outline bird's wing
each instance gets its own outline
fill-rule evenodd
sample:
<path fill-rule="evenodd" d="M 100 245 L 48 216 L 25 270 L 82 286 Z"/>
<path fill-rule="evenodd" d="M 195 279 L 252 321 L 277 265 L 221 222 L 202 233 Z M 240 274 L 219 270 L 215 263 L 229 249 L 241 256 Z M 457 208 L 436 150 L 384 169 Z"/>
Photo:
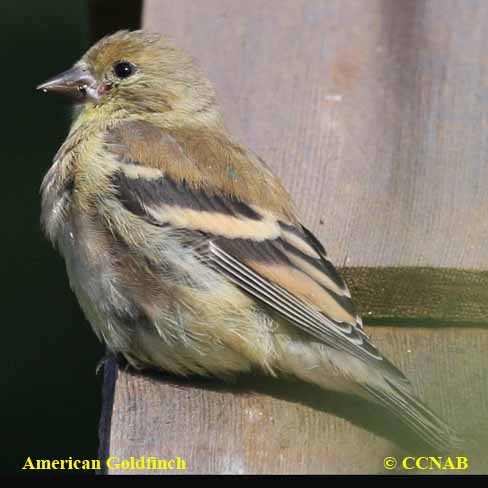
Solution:
<path fill-rule="evenodd" d="M 313 235 L 296 221 L 291 210 L 280 211 L 276 202 L 269 208 L 264 206 L 258 197 L 262 189 L 256 188 L 251 199 L 241 193 L 230 192 L 215 177 L 200 184 L 195 183 L 194 176 L 183 176 L 192 171 L 181 171 L 185 165 L 194 165 L 198 157 L 209 158 L 201 155 L 204 145 L 195 152 L 189 151 L 183 137 L 161 131 L 152 135 L 158 142 L 140 140 L 144 135 L 140 124 L 134 128 L 125 127 L 123 131 L 113 131 L 107 138 L 107 149 L 117 156 L 120 162 L 119 169 L 113 174 L 111 183 L 116 197 L 127 210 L 155 225 L 164 225 L 194 233 L 205 238 L 194 240 L 204 244 L 194 248 L 210 265 L 263 305 L 269 308 L 309 335 L 333 348 L 366 360 L 382 361 L 382 357 L 363 331 L 361 321 L 356 312 L 347 287 L 327 257 L 324 248 Z M 214 165 L 226 166 L 228 161 L 213 161 Z M 264 183 L 258 177 L 254 183 L 257 187 Z M 147 145 L 157 149 L 158 155 L 150 151 Z M 229 174 L 229 178 L 239 178 L 239 174 Z M 244 166 L 241 161 L 236 167 L 240 170 Z M 214 151 L 214 157 L 220 155 L 219 151 Z"/>

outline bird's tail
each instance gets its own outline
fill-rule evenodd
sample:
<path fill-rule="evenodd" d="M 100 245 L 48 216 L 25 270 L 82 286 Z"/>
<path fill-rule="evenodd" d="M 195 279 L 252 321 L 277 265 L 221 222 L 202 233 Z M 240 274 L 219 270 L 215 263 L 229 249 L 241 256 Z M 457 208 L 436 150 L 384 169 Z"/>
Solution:
<path fill-rule="evenodd" d="M 281 361 L 277 366 L 282 370 L 303 380 L 317 385 L 324 389 L 358 395 L 385 408 L 397 420 L 427 444 L 441 453 L 451 454 L 452 450 L 467 447 L 468 443 L 461 439 L 451 427 L 414 396 L 410 382 L 392 363 L 385 358 L 380 361 L 374 361 L 368 364 L 362 360 L 343 355 L 332 350 L 307 344 L 306 348 L 301 343 L 286 340 L 279 344 L 285 353 L 280 355 Z"/>
<path fill-rule="evenodd" d="M 424 441 L 430 446 L 440 452 L 449 452 L 455 449 L 458 449 L 466 445 L 465 441 L 459 437 L 453 429 L 424 404 L 413 395 L 410 385 L 405 383 L 393 381 L 385 377 L 387 388 L 377 386 L 370 384 L 360 385 L 365 391 L 367 397 L 383 406 L 399 420 L 412 430 Z"/>

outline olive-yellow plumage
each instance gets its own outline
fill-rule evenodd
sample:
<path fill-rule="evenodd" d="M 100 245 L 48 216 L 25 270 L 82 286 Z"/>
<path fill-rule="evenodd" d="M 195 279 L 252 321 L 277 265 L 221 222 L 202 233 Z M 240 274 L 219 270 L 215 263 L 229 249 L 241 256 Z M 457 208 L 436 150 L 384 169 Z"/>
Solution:
<path fill-rule="evenodd" d="M 268 374 L 293 376 L 321 387 L 359 395 L 384 406 L 435 448 L 442 449 L 456 444 L 457 439 L 450 428 L 414 397 L 408 379 L 381 355 L 365 333 L 346 286 L 328 259 L 322 245 L 301 223 L 289 195 L 260 158 L 229 135 L 220 116 L 212 86 L 186 55 L 159 35 L 122 31 L 99 41 L 70 70 L 40 86 L 44 90 L 70 94 L 81 107 L 68 135 L 42 185 L 42 223 L 47 235 L 64 257 L 71 285 L 95 332 L 111 352 L 123 356 L 135 368 L 157 368 L 184 375 L 199 374 L 227 378 L 249 370 L 260 370 Z"/>

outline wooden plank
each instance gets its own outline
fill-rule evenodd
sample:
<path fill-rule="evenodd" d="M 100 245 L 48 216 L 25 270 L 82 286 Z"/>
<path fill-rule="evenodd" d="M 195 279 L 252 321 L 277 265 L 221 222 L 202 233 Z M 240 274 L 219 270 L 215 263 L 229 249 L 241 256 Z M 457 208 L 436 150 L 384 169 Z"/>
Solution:
<path fill-rule="evenodd" d="M 131 456 L 154 456 L 164 459 L 179 457 L 185 459 L 188 473 L 386 473 L 382 463 L 386 456 L 404 457 L 415 445 L 396 424 L 381 411 L 356 399 L 331 393 L 321 393 L 304 385 L 245 377 L 230 386 L 207 380 L 179 380 L 163 375 L 141 375 L 123 370 L 118 376 L 114 390 L 108 392 L 107 404 L 113 404 L 109 437 L 102 440 L 102 457 L 111 456 L 127 459 Z M 420 396 L 470 439 L 476 439 L 480 445 L 474 449 L 447 454 L 469 456 L 470 473 L 486 473 L 488 469 L 488 412 L 486 372 L 488 368 L 488 329 L 434 329 L 381 327 L 374 330 L 374 338 L 379 347 L 402 368 L 412 380 Z M 107 371 L 109 388 L 115 384 L 112 365 Z M 382 436 L 386 436 L 402 445 L 402 449 Z M 435 454 L 423 451 L 424 455 Z"/>
<path fill-rule="evenodd" d="M 146 0 L 143 13 L 143 27 L 170 35 L 178 45 L 191 52 L 216 85 L 229 127 L 270 164 L 283 180 L 300 207 L 306 224 L 318 234 L 336 264 L 352 267 L 412 266 L 488 270 L 488 200 L 485 193 L 488 186 L 488 48 L 488 1 L 438 0 L 423 1 L 367 0 L 248 0 L 242 3 L 223 0 Z"/>
<path fill-rule="evenodd" d="M 488 125 L 488 30 L 488 3 L 481 1 L 441 0 L 400 2 L 392 0 L 249 0 L 241 3 L 222 0 L 145 0 L 142 26 L 171 35 L 177 44 L 193 54 L 216 85 L 230 129 L 265 158 L 289 188 L 304 216 L 304 222 L 323 240 L 333 261 L 343 269 L 366 317 L 381 318 L 389 324 L 404 325 L 403 319 L 413 319 L 417 325 L 486 324 L 486 275 L 488 259 L 488 201 L 485 196 L 488 177 L 486 129 Z M 102 454 L 123 457 L 146 455 L 185 458 L 189 472 L 300 473 L 384 473 L 382 462 L 386 455 L 400 456 L 415 446 L 383 413 L 350 399 L 291 384 L 247 378 L 230 387 L 207 381 L 182 382 L 156 375 L 140 375 L 108 369 L 106 378 L 105 421 L 102 425 Z M 469 453 L 471 472 L 487 472 L 487 435 L 487 329 L 376 327 L 374 342 L 410 376 L 421 396 L 470 439 L 478 439 L 480 446 Z"/>

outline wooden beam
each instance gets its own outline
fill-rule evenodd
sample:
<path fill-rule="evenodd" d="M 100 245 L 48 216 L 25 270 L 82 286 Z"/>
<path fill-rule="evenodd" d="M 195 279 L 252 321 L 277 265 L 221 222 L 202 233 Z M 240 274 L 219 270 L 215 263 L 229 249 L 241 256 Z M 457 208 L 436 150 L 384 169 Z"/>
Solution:
<path fill-rule="evenodd" d="M 429 456 L 435 454 L 419 447 L 396 422 L 382 411 L 354 398 L 319 392 L 307 385 L 267 380 L 257 377 L 243 377 L 230 387 L 218 382 L 192 378 L 186 381 L 159 374 L 138 374 L 131 371 L 115 371 L 113 362 L 106 371 L 106 405 L 110 405 L 111 418 L 106 418 L 103 433 L 101 458 L 113 456 L 123 459 L 144 456 L 155 456 L 165 460 L 178 457 L 186 460 L 187 473 L 389 473 L 382 467 L 385 456 L 403 457 L 415 451 Z M 381 327 L 374 330 L 374 338 L 379 347 L 403 369 L 421 396 L 469 439 L 475 440 L 480 444 L 471 449 L 446 454 L 468 456 L 470 463 L 469 473 L 486 473 L 488 468 L 488 390 L 485 373 L 488 369 L 488 329 L 413 329 L 394 327 Z"/>

